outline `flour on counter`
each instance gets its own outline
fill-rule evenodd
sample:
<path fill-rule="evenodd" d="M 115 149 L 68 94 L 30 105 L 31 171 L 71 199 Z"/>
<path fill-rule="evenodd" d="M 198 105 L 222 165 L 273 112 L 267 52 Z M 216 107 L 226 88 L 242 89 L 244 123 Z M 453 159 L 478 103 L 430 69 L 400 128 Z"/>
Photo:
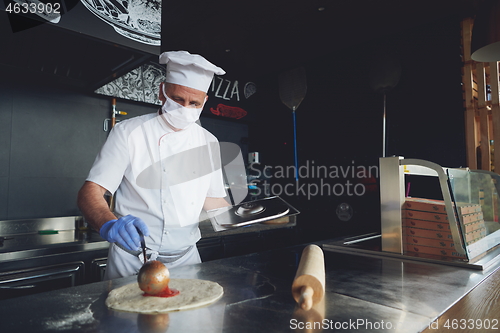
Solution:
<path fill-rule="evenodd" d="M 91 324 L 95 320 L 92 312 L 89 306 L 82 311 L 78 312 L 68 315 L 64 315 L 63 318 L 59 319 L 50 320 L 43 323 L 45 329 L 58 330 L 64 330 L 77 328 Z"/>

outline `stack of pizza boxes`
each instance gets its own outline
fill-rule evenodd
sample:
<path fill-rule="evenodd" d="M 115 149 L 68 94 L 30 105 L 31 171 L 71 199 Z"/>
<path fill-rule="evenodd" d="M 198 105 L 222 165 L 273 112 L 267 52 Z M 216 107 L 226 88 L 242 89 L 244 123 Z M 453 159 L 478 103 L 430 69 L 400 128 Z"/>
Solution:
<path fill-rule="evenodd" d="M 466 257 L 456 251 L 446 210 L 444 201 L 419 198 L 406 198 L 402 208 L 403 238 L 403 244 L 404 252 L 431 254 L 452 258 L 462 258 Z M 486 236 L 486 230 L 482 211 L 480 204 L 459 204 L 457 211 L 462 217 L 466 243 L 471 244 Z"/>

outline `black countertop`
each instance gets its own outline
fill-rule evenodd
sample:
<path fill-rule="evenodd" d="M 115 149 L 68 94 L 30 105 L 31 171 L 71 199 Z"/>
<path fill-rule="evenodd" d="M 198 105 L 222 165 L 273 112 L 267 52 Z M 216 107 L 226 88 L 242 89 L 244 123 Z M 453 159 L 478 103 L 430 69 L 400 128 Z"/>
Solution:
<path fill-rule="evenodd" d="M 494 270 L 480 271 L 457 267 L 385 258 L 373 258 L 350 254 L 325 251 L 326 281 L 326 294 L 323 302 L 307 313 L 297 309 L 290 290 L 304 245 L 202 263 L 197 265 L 175 268 L 171 270 L 171 278 L 195 278 L 215 281 L 224 287 L 224 296 L 215 303 L 202 308 L 159 315 L 144 315 L 108 310 L 104 303 L 109 291 L 122 285 L 135 282 L 137 277 L 131 277 L 101 282 L 18 298 L 0 301 L 0 332 L 219 332 L 277 332 L 300 331 L 300 327 L 308 328 L 307 320 L 313 318 L 326 331 L 335 329 L 348 332 L 420 332 L 449 307 L 491 274 Z"/>

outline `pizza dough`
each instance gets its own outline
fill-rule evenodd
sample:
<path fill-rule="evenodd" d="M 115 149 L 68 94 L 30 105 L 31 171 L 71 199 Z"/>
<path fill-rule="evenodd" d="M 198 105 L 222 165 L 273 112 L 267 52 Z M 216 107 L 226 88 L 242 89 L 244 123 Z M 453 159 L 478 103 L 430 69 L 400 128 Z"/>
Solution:
<path fill-rule="evenodd" d="M 134 283 L 123 286 L 113 290 L 109 294 L 105 302 L 109 308 L 123 311 L 149 314 L 156 313 L 161 313 L 184 310 L 204 306 L 214 302 L 223 296 L 223 289 L 218 283 L 206 280 L 192 279 L 170 279 L 169 288 L 179 290 L 180 294 L 169 298 L 149 296 L 143 296 L 143 291 L 139 288 L 138 283 Z"/>

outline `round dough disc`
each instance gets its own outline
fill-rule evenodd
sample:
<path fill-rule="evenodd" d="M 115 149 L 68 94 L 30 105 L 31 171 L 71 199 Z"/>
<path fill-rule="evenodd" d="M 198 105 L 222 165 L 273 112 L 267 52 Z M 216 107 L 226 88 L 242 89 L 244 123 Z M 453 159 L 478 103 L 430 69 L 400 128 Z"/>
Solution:
<path fill-rule="evenodd" d="M 166 298 L 162 297 L 147 296 L 143 296 L 144 292 L 139 288 L 138 283 L 134 283 L 123 286 L 113 290 L 109 294 L 105 302 L 109 308 L 122 311 L 150 314 L 153 313 L 161 313 L 184 310 L 204 306 L 214 302 L 223 296 L 223 289 L 218 283 L 206 280 L 192 279 L 171 279 L 169 283 L 169 288 L 176 289 L 180 291 L 178 295 Z"/>

